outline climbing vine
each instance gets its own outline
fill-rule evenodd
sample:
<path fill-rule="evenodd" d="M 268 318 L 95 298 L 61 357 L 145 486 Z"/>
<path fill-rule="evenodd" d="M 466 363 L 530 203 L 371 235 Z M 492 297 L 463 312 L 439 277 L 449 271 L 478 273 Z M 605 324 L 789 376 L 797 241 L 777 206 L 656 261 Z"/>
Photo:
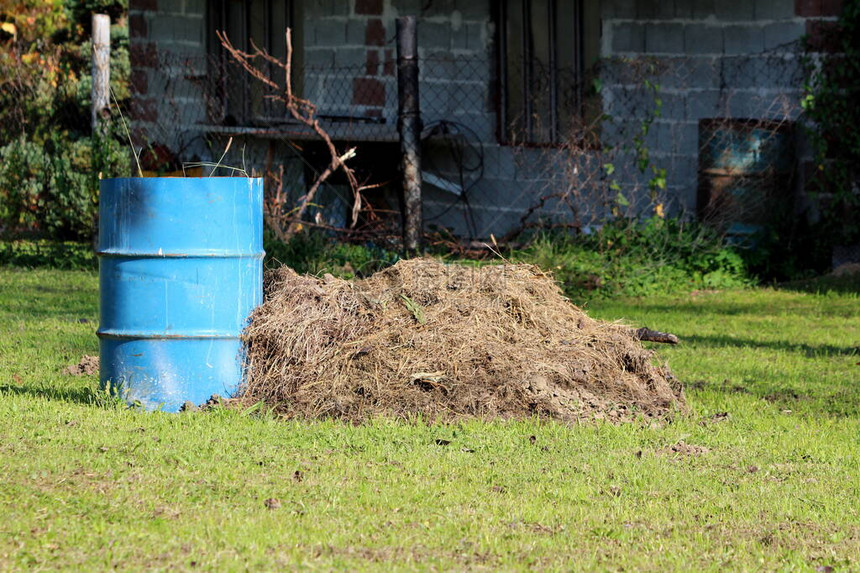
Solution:
<path fill-rule="evenodd" d="M 838 21 L 807 37 L 807 79 L 802 104 L 809 126 L 809 133 L 816 154 L 815 159 L 816 174 L 813 180 L 813 190 L 819 199 L 823 229 L 827 229 L 832 244 L 852 244 L 860 240 L 860 137 L 860 108 L 857 104 L 860 99 L 860 2 L 845 2 Z"/>

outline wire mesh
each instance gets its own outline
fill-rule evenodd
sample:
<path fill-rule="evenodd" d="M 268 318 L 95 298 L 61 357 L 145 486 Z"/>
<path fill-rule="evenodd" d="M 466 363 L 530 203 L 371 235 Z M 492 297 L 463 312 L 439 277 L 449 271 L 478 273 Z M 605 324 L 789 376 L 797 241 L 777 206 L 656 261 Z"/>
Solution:
<path fill-rule="evenodd" d="M 496 56 L 488 51 L 429 50 L 419 47 L 422 178 L 426 227 L 448 229 L 465 238 L 480 238 L 533 226 L 562 225 L 585 231 L 609 217 L 676 213 L 693 215 L 695 208 L 723 231 L 748 216 L 790 199 L 793 185 L 789 168 L 766 167 L 752 174 L 741 171 L 720 174 L 730 182 L 724 185 L 701 162 L 728 132 L 757 133 L 764 147 L 777 140 L 788 155 L 794 154 L 796 130 L 804 75 L 800 46 L 794 45 L 752 55 L 605 59 L 595 68 L 558 84 L 537 77 L 530 91 L 542 102 L 554 100 L 559 109 L 551 115 L 542 106 L 530 123 L 537 132 L 549 133 L 546 123 L 553 115 L 555 138 L 535 137 L 523 132 L 523 118 L 502 111 L 503 93 Z M 151 66 L 131 71 L 128 94 L 118 94 L 111 111 L 123 139 L 122 125 L 130 124 L 129 136 L 144 172 L 206 174 L 215 166 L 267 176 L 267 197 L 273 211 L 288 219 L 312 182 L 324 171 L 330 159 L 313 131 L 291 119 L 276 91 L 250 79 L 236 62 L 220 54 L 158 52 Z M 317 58 L 311 45 L 291 74 L 295 92 L 316 106 L 316 117 L 342 153 L 356 147 L 356 158 L 349 161 L 366 190 L 363 227 L 396 238 L 400 222 L 402 157 L 398 130 L 397 71 L 392 47 L 367 50 L 355 58 Z M 305 224 L 337 229 L 348 226 L 354 198 L 345 181 L 335 176 L 326 182 L 307 214 Z M 20 101 L 38 97 L 34 87 L 5 83 L 3 96 Z M 2 121 L 23 133 L 27 131 L 26 118 L 16 116 L 17 106 L 2 106 Z M 60 122 L 72 130 L 88 130 L 88 119 L 69 106 L 69 115 Z M 723 120 L 724 129 L 702 130 L 701 120 Z M 545 94 L 551 88 L 561 90 L 555 99 Z M 273 72 L 278 87 L 287 81 Z"/>

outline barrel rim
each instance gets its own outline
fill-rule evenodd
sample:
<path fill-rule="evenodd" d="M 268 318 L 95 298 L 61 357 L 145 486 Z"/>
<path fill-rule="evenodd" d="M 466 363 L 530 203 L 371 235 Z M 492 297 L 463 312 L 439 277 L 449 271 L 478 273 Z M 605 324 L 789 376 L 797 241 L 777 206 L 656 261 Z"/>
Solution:
<path fill-rule="evenodd" d="M 186 177 L 174 176 L 142 177 L 132 176 L 134 177 L 123 177 L 107 178 L 101 179 L 101 182 L 117 182 L 136 181 L 140 182 L 155 181 L 222 181 L 226 179 L 245 180 L 249 180 L 257 182 L 263 182 L 264 177 L 242 176 L 190 176 Z"/>

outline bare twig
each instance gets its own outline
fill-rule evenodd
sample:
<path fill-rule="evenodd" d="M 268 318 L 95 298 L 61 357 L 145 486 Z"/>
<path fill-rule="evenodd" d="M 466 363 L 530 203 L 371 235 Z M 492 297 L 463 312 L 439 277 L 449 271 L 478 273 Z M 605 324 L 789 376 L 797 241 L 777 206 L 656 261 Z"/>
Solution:
<path fill-rule="evenodd" d="M 276 208 L 282 210 L 286 195 L 283 191 L 282 183 L 273 198 L 278 207 L 270 203 L 268 207 L 268 220 L 279 224 L 275 231 L 282 240 L 290 239 L 300 228 L 302 219 L 323 183 L 333 174 L 339 170 L 343 171 L 354 197 L 350 228 L 355 226 L 362 207 L 361 192 L 370 187 L 359 184 L 354 171 L 345 163 L 356 155 L 355 147 L 343 153 L 338 152 L 331 138 L 320 125 L 316 115 L 316 107 L 309 101 L 298 97 L 293 93 L 291 80 L 292 50 L 291 30 L 286 28 L 286 55 L 283 62 L 251 42 L 251 52 L 242 51 L 235 47 L 223 31 L 216 32 L 221 44 L 249 75 L 279 93 L 270 97 L 276 100 L 283 102 L 291 117 L 313 130 L 326 145 L 330 158 L 329 164 L 318 176 L 307 192 L 300 198 L 297 207 L 291 210 L 287 228 L 282 228 L 286 218 L 272 211 Z M 285 77 L 285 86 L 282 93 L 281 88 L 272 78 L 270 74 L 255 65 L 256 60 L 283 70 Z M 267 166 L 267 174 L 273 175 Z"/>

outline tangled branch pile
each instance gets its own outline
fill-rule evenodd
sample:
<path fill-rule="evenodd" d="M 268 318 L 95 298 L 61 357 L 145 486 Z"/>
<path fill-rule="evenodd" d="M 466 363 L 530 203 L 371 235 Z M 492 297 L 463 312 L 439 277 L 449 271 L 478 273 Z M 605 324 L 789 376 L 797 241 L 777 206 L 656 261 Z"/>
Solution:
<path fill-rule="evenodd" d="M 502 265 L 477 268 L 417 259 L 401 262 L 362 281 L 300 276 L 285 266 L 269 275 L 265 303 L 256 310 L 244 335 L 249 372 L 242 399 L 253 401 L 262 400 L 284 415 L 302 417 L 330 417 L 361 420 L 377 415 L 444 420 L 466 417 L 520 418 L 535 415 L 569 421 L 591 418 L 623 420 L 639 415 L 661 418 L 684 406 L 681 386 L 666 369 L 652 365 L 652 352 L 643 348 L 631 327 L 593 320 L 566 299 L 552 279 L 531 265 Z"/>

